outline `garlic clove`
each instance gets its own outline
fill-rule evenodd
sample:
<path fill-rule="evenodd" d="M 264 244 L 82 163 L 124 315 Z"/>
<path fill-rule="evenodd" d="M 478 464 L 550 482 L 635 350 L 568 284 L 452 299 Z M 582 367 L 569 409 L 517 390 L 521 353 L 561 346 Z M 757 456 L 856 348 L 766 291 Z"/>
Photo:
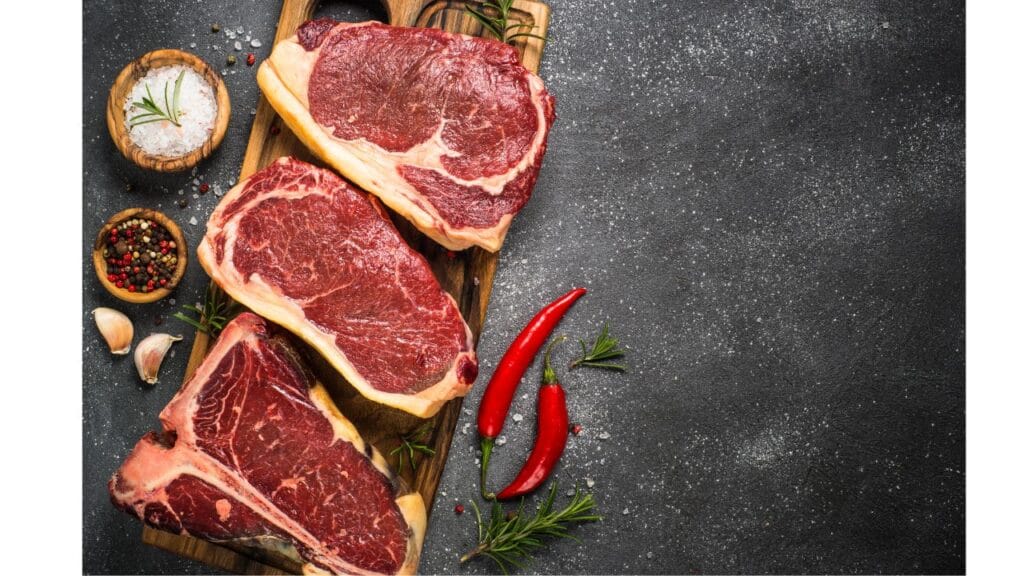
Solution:
<path fill-rule="evenodd" d="M 126 315 L 114 309 L 103 307 L 99 307 L 93 310 L 94 319 L 99 330 L 109 347 L 112 354 L 121 355 L 129 354 L 134 333 L 133 324 Z"/>
<path fill-rule="evenodd" d="M 137 345 L 134 356 L 135 364 L 141 379 L 149 384 L 155 384 L 158 380 L 159 369 L 166 354 L 172 344 L 183 339 L 182 336 L 174 336 L 163 333 L 156 333 L 148 336 Z"/>

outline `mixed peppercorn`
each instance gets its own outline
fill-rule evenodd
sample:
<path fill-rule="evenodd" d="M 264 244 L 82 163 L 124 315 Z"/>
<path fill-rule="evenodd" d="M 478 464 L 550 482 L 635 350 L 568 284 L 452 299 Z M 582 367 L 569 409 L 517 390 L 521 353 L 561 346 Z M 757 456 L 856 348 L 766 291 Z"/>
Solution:
<path fill-rule="evenodd" d="M 103 256 L 107 264 L 107 278 L 112 284 L 129 292 L 138 292 L 147 293 L 166 286 L 171 280 L 178 265 L 177 245 L 170 233 L 162 226 L 152 220 L 135 218 L 127 220 L 112 228 L 106 240 Z"/>

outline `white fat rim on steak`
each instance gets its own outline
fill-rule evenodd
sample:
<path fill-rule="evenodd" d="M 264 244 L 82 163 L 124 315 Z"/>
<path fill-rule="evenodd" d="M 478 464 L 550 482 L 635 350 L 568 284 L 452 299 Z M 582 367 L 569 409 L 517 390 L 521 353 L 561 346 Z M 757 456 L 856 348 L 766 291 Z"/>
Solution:
<path fill-rule="evenodd" d="M 470 180 L 460 179 L 448 173 L 441 163 L 441 156 L 452 153 L 440 138 L 443 122 L 432 138 L 404 152 L 390 152 L 362 138 L 354 140 L 339 139 L 315 122 L 309 110 L 308 86 L 312 72 L 324 44 L 312 51 L 306 51 L 295 35 L 276 44 L 270 57 L 261 64 L 257 74 L 257 81 L 268 100 L 305 145 L 359 186 L 381 198 L 385 204 L 411 221 L 419 229 L 448 249 L 461 250 L 476 245 L 494 253 L 501 248 L 514 214 L 504 214 L 495 225 L 488 228 L 451 228 L 429 202 L 412 185 L 399 175 L 398 168 L 403 165 L 435 170 L 454 182 L 471 186 L 480 186 L 493 195 L 499 195 L 506 184 L 535 164 L 538 151 L 543 147 L 548 129 L 543 82 L 535 74 L 528 74 L 529 85 L 538 123 L 530 148 L 517 165 L 504 174 Z M 354 24 L 337 24 L 344 27 L 369 25 L 373 22 Z"/>
<path fill-rule="evenodd" d="M 285 327 L 318 350 L 343 377 L 365 397 L 376 402 L 402 410 L 422 418 L 432 417 L 448 400 L 467 394 L 471 386 L 460 382 L 457 373 L 458 365 L 463 356 L 472 356 L 472 352 L 461 352 L 453 359 L 451 367 L 441 380 L 416 394 L 403 394 L 379 391 L 368 383 L 337 346 L 334 335 L 317 329 L 313 323 L 305 320 L 305 312 L 302 307 L 275 287 L 268 284 L 257 273 L 246 278 L 233 266 L 233 253 L 239 221 L 251 208 L 270 198 L 299 199 L 311 194 L 324 195 L 322 191 L 304 188 L 292 191 L 278 190 L 257 195 L 243 204 L 228 222 L 222 222 L 221 213 L 242 194 L 247 183 L 247 179 L 240 182 L 226 194 L 210 218 L 206 233 L 197 251 L 200 262 L 209 275 L 236 300 L 271 321 Z M 224 235 L 224 259 L 218 263 L 211 242 L 218 235 Z M 472 333 L 463 320 L 466 343 L 472 342 Z M 450 304 L 458 311 L 457 304 L 450 294 L 444 293 Z M 288 159 L 280 158 L 277 163 L 289 163 Z"/>
<path fill-rule="evenodd" d="M 198 369 L 159 415 L 165 427 L 176 432 L 177 438 L 174 447 L 167 449 L 142 442 L 138 446 L 147 451 L 160 451 L 152 457 L 135 451 L 123 465 L 124 477 L 147 478 L 148 482 L 127 493 L 112 490 L 116 500 L 127 503 L 136 502 L 136 514 L 145 519 L 144 509 L 158 491 L 162 491 L 174 480 L 184 475 L 190 475 L 217 488 L 264 518 L 270 525 L 277 526 L 312 550 L 320 550 L 324 546 L 300 524 L 281 510 L 240 475 L 206 454 L 195 450 L 178 448 L 182 446 L 196 446 L 197 440 L 193 424 L 198 405 L 198 398 L 203 386 L 228 352 L 237 345 L 245 345 L 260 355 L 258 335 L 240 326 L 230 326 L 220 336 L 215 346 Z M 419 494 L 414 492 L 396 498 L 395 502 L 412 533 L 407 546 L 405 561 L 397 574 L 412 574 L 416 571 L 426 527 L 425 506 Z M 310 390 L 311 400 L 332 425 L 335 433 L 334 440 L 350 443 L 361 454 L 365 454 L 366 444 L 354 426 L 336 409 L 322 385 L 316 383 Z M 391 474 L 384 456 L 373 448 L 371 461 L 374 467 L 390 479 Z M 346 574 L 375 574 L 333 557 L 331 563 L 341 563 Z M 171 511 L 176 513 L 166 500 L 167 496 L 164 491 L 159 500 Z M 306 564 L 303 571 L 322 572 L 317 566 Z M 222 477 L 232 477 L 239 485 L 226 485 Z M 131 473 L 132 468 L 144 467 L 145 471 Z"/>

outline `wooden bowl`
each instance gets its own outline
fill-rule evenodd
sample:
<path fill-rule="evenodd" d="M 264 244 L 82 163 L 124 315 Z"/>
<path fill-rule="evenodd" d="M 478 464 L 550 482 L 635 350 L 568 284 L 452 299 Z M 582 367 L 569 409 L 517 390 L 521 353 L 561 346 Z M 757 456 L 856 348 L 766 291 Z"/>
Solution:
<path fill-rule="evenodd" d="M 121 71 L 111 88 L 108 99 L 106 116 L 109 132 L 121 153 L 140 167 L 161 172 L 177 172 L 191 168 L 210 155 L 220 144 L 225 134 L 230 116 L 230 103 L 226 87 L 220 75 L 202 60 L 193 54 L 173 49 L 164 49 L 150 52 L 131 62 Z M 214 127 L 209 139 L 204 144 L 183 156 L 175 157 L 152 155 L 145 152 L 132 141 L 126 123 L 124 104 L 135 84 L 152 69 L 174 65 L 185 65 L 195 69 L 215 91 L 217 110 Z"/>
<path fill-rule="evenodd" d="M 93 262 L 95 271 L 100 282 L 109 293 L 124 301 L 137 304 L 154 302 L 170 294 L 184 275 L 187 262 L 187 247 L 185 238 L 177 224 L 161 212 L 142 208 L 130 208 L 113 215 L 97 234 L 93 252 Z M 111 283 L 107 277 L 107 263 L 102 254 L 111 229 L 124 221 L 134 218 L 140 218 L 152 220 L 164 227 L 170 233 L 176 244 L 178 262 L 174 273 L 167 285 L 149 292 L 130 292 Z"/>

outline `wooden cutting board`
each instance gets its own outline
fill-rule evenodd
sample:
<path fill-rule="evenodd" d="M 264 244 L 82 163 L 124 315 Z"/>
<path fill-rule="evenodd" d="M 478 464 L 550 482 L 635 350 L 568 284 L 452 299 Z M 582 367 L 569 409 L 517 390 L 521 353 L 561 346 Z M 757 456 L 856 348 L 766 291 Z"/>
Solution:
<path fill-rule="evenodd" d="M 479 248 L 450 253 L 421 234 L 398 215 L 391 216 L 409 244 L 425 256 L 442 286 L 455 298 L 474 335 L 479 338 L 485 317 L 498 257 Z M 208 564 L 229 572 L 251 574 L 284 574 L 300 572 L 300 567 L 288 559 L 251 548 L 221 545 L 145 527 L 142 536 L 144 542 Z M 325 364 L 313 367 L 342 411 L 355 423 L 363 436 L 387 456 L 399 444 L 403 435 L 420 429 L 425 422 L 409 415 L 365 401 Z M 265 99 L 261 96 L 239 178 L 245 178 L 282 156 L 291 155 L 321 165 L 288 129 Z M 435 455 L 418 461 L 415 472 L 405 462 L 401 477 L 421 494 L 430 513 L 461 412 L 462 400 L 456 399 L 448 403 L 430 422 L 424 442 L 435 449 Z M 481 25 L 463 11 L 467 2 L 456 0 L 382 0 L 391 24 L 434 28 L 480 36 L 483 32 Z M 312 16 L 318 0 L 284 0 L 274 44 L 294 34 L 297 27 Z M 515 0 L 514 15 L 517 20 L 535 25 L 534 33 L 544 37 L 547 33 L 550 11 L 548 6 L 536 0 Z M 516 41 L 524 66 L 536 73 L 539 69 L 544 41 L 532 38 L 521 38 Z M 185 376 L 187 380 L 202 361 L 211 343 L 205 334 L 197 332 Z M 397 468 L 397 455 L 388 457 L 392 467 Z M 275 136 L 270 130 L 275 126 L 281 129 Z"/>

